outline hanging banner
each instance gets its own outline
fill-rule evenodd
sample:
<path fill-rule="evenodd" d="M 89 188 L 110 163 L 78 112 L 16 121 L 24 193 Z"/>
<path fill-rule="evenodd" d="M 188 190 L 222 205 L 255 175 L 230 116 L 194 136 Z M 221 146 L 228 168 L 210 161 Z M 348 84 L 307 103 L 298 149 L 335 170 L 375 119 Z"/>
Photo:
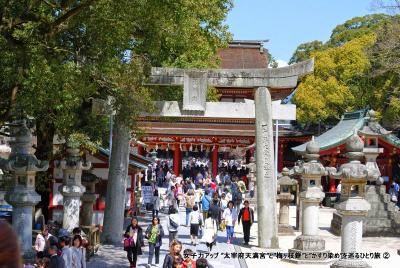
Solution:
<path fill-rule="evenodd" d="M 153 202 L 152 198 L 153 200 L 153 187 L 151 186 L 143 186 L 141 187 L 142 193 L 143 203 L 151 203 Z"/>

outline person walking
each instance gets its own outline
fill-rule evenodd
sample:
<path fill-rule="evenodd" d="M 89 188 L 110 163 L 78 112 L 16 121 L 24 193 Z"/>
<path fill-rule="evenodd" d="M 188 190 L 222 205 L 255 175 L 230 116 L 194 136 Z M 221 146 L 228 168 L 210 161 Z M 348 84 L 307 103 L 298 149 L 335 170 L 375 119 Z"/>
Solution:
<path fill-rule="evenodd" d="M 153 257 L 155 254 L 155 263 L 156 267 L 159 264 L 160 248 L 162 244 L 162 239 L 164 235 L 163 227 L 160 223 L 160 219 L 157 217 L 153 217 L 152 219 L 152 223 L 148 226 L 145 232 L 145 237 L 148 239 L 149 247 L 148 266 L 151 266 Z"/>
<path fill-rule="evenodd" d="M 71 249 L 72 255 L 72 268 L 86 268 L 86 252 L 84 247 L 83 246 L 83 241 L 81 236 L 79 235 L 75 235 L 72 240 L 72 245 Z"/>
<path fill-rule="evenodd" d="M 183 198 L 183 188 L 181 184 L 179 183 L 177 183 L 175 187 L 176 187 L 175 190 L 175 197 L 178 209 L 179 209 L 179 207 Z"/>
<path fill-rule="evenodd" d="M 180 243 L 178 240 L 173 240 L 170 244 L 169 253 L 165 256 L 163 264 L 163 268 L 173 268 L 173 264 L 176 259 L 184 260 L 183 259 L 181 255 L 182 247 L 181 241 Z"/>
<path fill-rule="evenodd" d="M 143 234 L 142 228 L 138 225 L 138 220 L 135 216 L 131 220 L 131 224 L 127 226 L 125 233 L 126 241 L 128 242 L 126 246 L 124 241 L 124 248 L 127 252 L 127 257 L 130 263 L 130 268 L 136 268 L 136 264 L 138 255 L 142 255 L 142 251 L 141 247 L 145 246 L 144 245 Z"/>
<path fill-rule="evenodd" d="M 202 238 L 203 242 L 205 242 L 209 250 L 209 252 L 211 252 L 213 244 L 216 239 L 217 235 L 217 223 L 211 216 L 211 214 L 209 214 L 207 219 L 205 220 L 204 225 L 204 234 Z"/>
<path fill-rule="evenodd" d="M 51 236 L 52 238 L 52 236 L 49 232 L 47 225 L 44 225 L 42 229 L 42 232 L 38 234 L 35 240 L 35 243 L 33 247 L 36 252 L 47 252 L 47 250 L 49 243 L 48 241 Z"/>
<path fill-rule="evenodd" d="M 196 204 L 193 208 L 193 210 L 190 214 L 189 218 L 190 222 L 190 226 L 191 244 L 193 245 L 197 245 L 197 237 L 199 232 L 199 228 L 202 226 L 203 222 L 203 220 L 201 214 L 199 213 L 197 205 Z"/>
<path fill-rule="evenodd" d="M 180 225 L 180 218 L 178 212 L 178 211 L 175 207 L 171 206 L 169 209 L 169 214 L 167 222 L 167 227 L 169 234 L 169 242 L 170 244 L 173 240 L 177 239 L 178 230 Z"/>
<path fill-rule="evenodd" d="M 207 218 L 207 216 L 211 203 L 211 199 L 209 195 L 209 191 L 207 190 L 206 189 L 205 193 L 202 198 L 201 201 L 202 210 L 203 218 Z"/>
<path fill-rule="evenodd" d="M 243 231 L 244 237 L 244 245 L 249 245 L 250 234 L 250 230 L 252 225 L 254 221 L 254 213 L 253 209 L 249 207 L 249 201 L 247 200 L 244 201 L 244 206 L 240 211 L 238 217 L 238 221 L 239 225 L 241 220 L 242 222 Z"/>
<path fill-rule="evenodd" d="M 200 210 L 201 208 L 201 201 L 203 194 L 202 190 L 199 186 L 199 185 L 194 186 L 196 187 L 195 192 L 194 190 L 195 198 L 195 203 L 199 208 Z"/>
<path fill-rule="evenodd" d="M 215 222 L 216 222 L 217 226 L 219 226 L 221 217 L 221 213 L 220 202 L 218 198 L 219 197 L 214 197 L 208 213 Z"/>
<path fill-rule="evenodd" d="M 58 247 L 55 245 L 50 245 L 48 251 L 50 258 L 49 267 L 52 268 L 68 268 L 65 263 L 65 262 L 63 258 L 57 254 L 58 250 Z"/>
<path fill-rule="evenodd" d="M 234 234 L 234 228 L 237 218 L 237 212 L 235 207 L 234 209 L 234 203 L 233 201 L 229 201 L 228 204 L 228 208 L 225 209 L 222 217 L 225 222 L 226 226 L 227 242 L 229 244 L 230 244 Z"/>
<path fill-rule="evenodd" d="M 69 245 L 70 243 L 70 239 L 68 235 L 64 234 L 60 237 L 59 242 L 59 248 L 61 249 L 62 253 L 62 258 L 64 259 L 65 265 L 66 268 L 71 268 L 72 266 L 72 253 L 71 249 Z"/>
<path fill-rule="evenodd" d="M 158 190 L 159 189 L 155 189 L 153 195 L 153 204 L 152 217 L 155 218 L 153 217 L 158 217 L 158 215 L 160 208 L 160 196 Z"/>
<path fill-rule="evenodd" d="M 190 212 L 192 212 L 194 204 L 195 204 L 195 198 L 193 189 L 189 189 L 185 197 L 185 201 L 186 215 L 186 226 L 189 226 L 189 218 Z"/>

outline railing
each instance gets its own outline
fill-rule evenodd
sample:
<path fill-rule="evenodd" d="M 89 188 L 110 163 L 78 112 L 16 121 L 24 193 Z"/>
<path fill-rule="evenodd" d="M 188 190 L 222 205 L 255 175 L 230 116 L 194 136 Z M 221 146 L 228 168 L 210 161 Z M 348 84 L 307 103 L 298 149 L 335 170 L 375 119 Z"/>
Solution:
<path fill-rule="evenodd" d="M 100 228 L 96 226 L 82 226 L 82 229 L 83 231 L 87 236 L 89 244 L 86 250 L 86 256 L 87 260 L 95 254 L 98 250 L 100 246 Z"/>

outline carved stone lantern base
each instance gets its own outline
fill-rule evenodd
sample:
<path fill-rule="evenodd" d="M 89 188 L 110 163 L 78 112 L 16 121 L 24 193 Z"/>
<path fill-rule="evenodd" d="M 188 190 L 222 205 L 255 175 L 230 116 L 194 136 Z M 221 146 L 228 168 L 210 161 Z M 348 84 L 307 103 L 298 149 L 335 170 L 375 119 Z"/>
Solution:
<path fill-rule="evenodd" d="M 290 225 L 280 224 L 278 226 L 278 234 L 281 236 L 286 236 L 295 235 L 293 226 Z"/>
<path fill-rule="evenodd" d="M 330 251 L 325 249 L 325 241 L 322 237 L 318 236 L 314 236 L 300 235 L 294 241 L 294 248 L 289 249 L 289 254 L 294 254 L 295 258 L 284 259 L 287 261 L 298 264 L 327 264 L 335 261 L 329 258 Z"/>
<path fill-rule="evenodd" d="M 347 259 L 345 260 L 339 260 L 334 263 L 329 267 L 331 268 L 368 268 L 372 267 L 362 260 L 353 260 Z"/>

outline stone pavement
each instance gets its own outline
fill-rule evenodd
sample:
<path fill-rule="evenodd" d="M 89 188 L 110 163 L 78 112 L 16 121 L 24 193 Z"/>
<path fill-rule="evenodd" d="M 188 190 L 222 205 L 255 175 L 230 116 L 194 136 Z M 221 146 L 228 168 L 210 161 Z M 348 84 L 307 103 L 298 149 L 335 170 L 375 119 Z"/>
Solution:
<path fill-rule="evenodd" d="M 267 258 L 263 260 L 259 259 L 227 259 L 221 254 L 226 252 L 233 253 L 251 253 L 258 252 L 258 249 L 254 247 L 257 243 L 257 222 L 252 226 L 251 235 L 250 247 L 246 247 L 242 246 L 242 226 L 235 226 L 235 238 L 234 245 L 229 245 L 225 243 L 225 232 L 219 232 L 217 246 L 213 249 L 212 253 L 220 253 L 216 259 L 208 259 L 214 268 L 242 268 L 275 267 L 279 268 L 284 267 L 296 267 L 303 268 L 311 266 L 315 268 L 329 267 L 329 264 L 323 265 L 298 265 L 286 262 L 276 259 L 271 260 Z M 389 259 L 380 259 L 366 260 L 373 267 L 397 267 L 400 262 L 400 256 L 396 254 L 400 246 L 400 237 L 368 237 L 363 239 L 362 246 L 364 252 L 379 252 L 382 254 L 387 251 L 390 255 Z M 101 248 L 98 253 L 88 264 L 87 268 L 128 267 L 128 262 L 126 258 L 126 254 L 122 247 L 122 238 L 120 246 L 112 246 L 106 245 Z M 320 234 L 326 241 L 326 248 L 334 253 L 340 253 L 340 237 L 334 235 L 329 232 L 330 223 L 334 209 L 328 208 L 322 208 L 319 222 Z M 288 252 L 288 249 L 293 247 L 293 241 L 300 232 L 295 232 L 296 236 L 279 236 L 279 242 L 280 248 L 279 252 Z M 190 248 L 195 249 L 195 247 L 190 245 L 189 227 L 180 226 L 179 237 L 183 244 L 183 248 Z M 138 267 L 144 267 L 147 262 L 148 251 L 147 240 L 142 255 L 138 260 Z M 166 233 L 161 250 L 160 263 L 159 267 L 162 267 L 162 263 L 165 255 L 167 252 L 168 236 Z M 289 211 L 290 215 L 290 224 L 295 225 L 295 207 L 291 206 Z M 197 253 L 207 253 L 206 245 L 202 243 L 196 247 Z M 150 221 L 151 213 L 147 213 L 145 217 L 139 219 L 146 226 Z M 165 214 L 160 213 L 160 218 L 163 226 L 166 230 L 166 219 Z M 184 208 L 180 208 L 181 223 L 184 223 L 185 217 Z"/>
<path fill-rule="evenodd" d="M 122 244 L 122 237 L 120 246 L 104 245 L 92 259 L 87 264 L 87 268 L 106 268 L 111 267 L 115 268 L 130 267 L 126 257 L 126 253 L 123 249 Z M 212 253 L 219 253 L 218 257 L 214 259 L 207 258 L 212 266 L 215 268 L 237 268 L 241 267 L 239 261 L 236 259 L 224 259 L 221 253 L 228 252 L 230 253 L 235 251 L 234 245 L 230 245 L 226 244 L 225 232 L 219 232 L 218 234 L 217 245 L 212 249 Z M 208 249 L 204 243 L 200 243 L 196 247 L 190 244 L 189 227 L 181 226 L 178 232 L 178 239 L 183 243 L 183 249 L 190 248 L 198 254 L 202 253 L 203 254 L 208 253 Z M 157 267 L 162 267 L 163 261 L 165 256 L 168 252 L 168 237 L 166 216 L 167 214 L 160 213 L 159 216 L 165 232 L 166 233 L 164 238 L 160 253 L 160 263 Z M 143 267 L 147 264 L 148 252 L 148 244 L 145 238 L 145 247 L 142 248 L 143 254 L 138 258 L 137 267 Z M 147 212 L 145 217 L 139 217 L 139 222 L 144 230 L 151 221 L 151 212 Z M 181 224 L 185 224 L 185 209 L 181 206 L 179 211 Z M 129 219 L 127 219 L 125 225 L 129 224 Z M 153 265 L 155 261 L 153 256 Z"/>
<path fill-rule="evenodd" d="M 362 246 L 362 252 L 368 253 L 373 252 L 380 252 L 382 257 L 384 252 L 388 252 L 391 256 L 387 259 L 382 258 L 366 260 L 368 264 L 374 267 L 399 267 L 400 257 L 397 253 L 397 250 L 400 249 L 400 237 L 363 237 Z M 333 253 L 340 253 L 341 243 L 340 237 L 336 236 L 329 232 L 331 219 L 335 209 L 323 207 L 325 208 L 320 209 L 320 217 L 319 221 L 320 235 L 326 240 L 326 249 L 331 251 Z M 277 268 L 286 267 L 293 267 L 303 268 L 307 267 L 320 268 L 327 268 L 331 264 L 319 265 L 301 265 L 290 263 L 276 259 L 271 260 L 267 258 L 263 260 L 257 259 L 245 259 L 247 266 L 252 268 L 271 267 Z M 250 247 L 238 246 L 243 253 L 263 252 L 268 252 L 265 250 L 263 251 L 256 248 L 257 242 L 257 224 L 254 224 L 251 231 L 251 236 Z M 279 252 L 287 253 L 289 248 L 293 248 L 293 242 L 296 237 L 302 233 L 299 232 L 295 232 L 296 236 L 279 236 L 279 245 L 280 247 Z M 295 207 L 291 205 L 289 213 L 290 213 L 290 225 L 295 226 Z M 237 236 L 242 238 L 242 227 L 240 226 L 235 228 L 238 233 Z M 278 251 L 278 250 L 270 250 L 271 253 Z"/>

